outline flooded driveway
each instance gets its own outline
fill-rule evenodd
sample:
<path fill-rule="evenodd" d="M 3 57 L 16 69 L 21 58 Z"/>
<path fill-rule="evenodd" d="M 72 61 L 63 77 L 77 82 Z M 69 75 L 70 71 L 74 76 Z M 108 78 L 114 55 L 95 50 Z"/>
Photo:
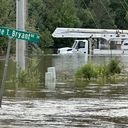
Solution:
<path fill-rule="evenodd" d="M 87 128 L 123 128 L 128 127 L 128 82 L 123 83 L 123 82 L 116 84 L 96 85 L 98 84 L 85 83 L 81 84 L 76 82 L 72 82 L 58 81 L 55 90 L 50 90 L 46 89 L 43 85 L 34 89 L 29 89 L 25 88 L 14 90 L 16 89 L 6 89 L 1 109 L 0 110 L 0 128 Z M 47 60 L 50 60 L 51 64 L 55 65 L 55 62 L 57 63 L 56 65 L 56 69 L 58 62 L 57 62 L 52 60 L 57 58 L 52 57 Z M 61 68 L 58 68 L 57 72 L 59 73 Z M 45 64 L 47 59 L 45 57 Z M 64 67 L 66 65 L 59 65 Z M 72 66 L 71 70 L 74 71 Z M 64 63 L 70 63 L 69 62 Z M 97 60 L 99 59 L 94 59 Z"/>

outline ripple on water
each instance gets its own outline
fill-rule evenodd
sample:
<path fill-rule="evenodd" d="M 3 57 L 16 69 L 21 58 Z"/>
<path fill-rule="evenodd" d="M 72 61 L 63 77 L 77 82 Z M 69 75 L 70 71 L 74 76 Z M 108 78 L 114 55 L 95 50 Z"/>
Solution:
<path fill-rule="evenodd" d="M 50 127 L 60 128 L 64 127 L 64 128 L 68 127 L 72 128 L 89 127 L 93 128 L 94 127 L 98 127 L 96 128 L 103 127 L 112 128 L 116 126 L 122 125 L 123 126 L 127 126 L 128 121 L 123 118 L 128 118 L 128 107 L 127 109 L 128 104 L 127 100 L 112 99 L 100 98 L 70 98 L 66 100 L 58 99 L 46 99 L 26 100 L 16 100 L 12 99 L 8 100 L 4 98 L 2 107 L 0 111 L 0 125 L 3 126 L 14 127 L 21 128 L 21 126 L 27 128 L 42 127 L 44 126 L 45 128 Z M 123 119 L 122 121 L 119 119 Z"/>

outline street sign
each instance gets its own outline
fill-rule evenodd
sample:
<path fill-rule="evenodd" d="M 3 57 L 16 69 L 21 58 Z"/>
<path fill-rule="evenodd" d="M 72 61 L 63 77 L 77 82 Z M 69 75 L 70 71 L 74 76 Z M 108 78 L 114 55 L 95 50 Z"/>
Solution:
<path fill-rule="evenodd" d="M 0 35 L 9 37 L 18 39 L 25 40 L 29 42 L 35 42 L 35 43 L 40 41 L 40 36 L 38 34 L 30 32 L 23 31 L 9 28 L 5 27 L 0 27 Z"/>

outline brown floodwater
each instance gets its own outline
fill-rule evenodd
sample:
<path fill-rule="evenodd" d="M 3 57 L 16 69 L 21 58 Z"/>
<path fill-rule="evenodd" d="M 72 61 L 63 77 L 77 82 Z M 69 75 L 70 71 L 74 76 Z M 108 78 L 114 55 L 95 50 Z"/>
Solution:
<path fill-rule="evenodd" d="M 17 88 L 11 88 L 6 86 L 2 104 L 2 108 L 0 108 L 0 128 L 87 128 L 123 128 L 128 127 L 128 82 L 123 82 L 112 84 L 99 85 L 95 83 L 86 83 L 72 82 L 74 81 L 67 82 L 68 78 L 72 77 L 77 68 L 84 64 L 87 60 L 82 56 L 67 56 L 47 55 L 40 57 L 40 64 L 39 68 L 42 73 L 42 85 L 32 88 L 21 88 L 15 87 Z M 56 69 L 57 81 L 56 86 L 53 90 L 47 89 L 44 85 L 44 74 L 49 66 L 54 66 Z M 109 61 L 111 57 L 106 57 L 100 56 L 102 57 L 93 57 L 89 60 L 97 64 L 105 63 Z M 117 57 L 127 66 L 128 55 L 123 57 Z M 15 66 L 10 62 L 10 67 L 14 68 L 10 68 L 9 67 L 8 78 L 10 73 L 11 75 Z M 3 67 L 3 60 L 0 65 L 2 67 Z M 0 73 L 2 76 L 2 68 Z"/>

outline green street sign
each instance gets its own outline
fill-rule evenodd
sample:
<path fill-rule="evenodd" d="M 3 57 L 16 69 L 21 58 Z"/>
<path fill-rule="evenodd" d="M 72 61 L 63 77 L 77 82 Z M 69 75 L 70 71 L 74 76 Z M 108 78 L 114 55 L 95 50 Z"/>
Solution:
<path fill-rule="evenodd" d="M 18 30 L 5 27 L 0 27 L 0 35 L 10 37 L 10 38 L 14 38 L 28 41 L 29 42 L 35 42 L 35 43 L 40 41 L 40 36 L 38 34 L 30 32 L 22 31 Z"/>

